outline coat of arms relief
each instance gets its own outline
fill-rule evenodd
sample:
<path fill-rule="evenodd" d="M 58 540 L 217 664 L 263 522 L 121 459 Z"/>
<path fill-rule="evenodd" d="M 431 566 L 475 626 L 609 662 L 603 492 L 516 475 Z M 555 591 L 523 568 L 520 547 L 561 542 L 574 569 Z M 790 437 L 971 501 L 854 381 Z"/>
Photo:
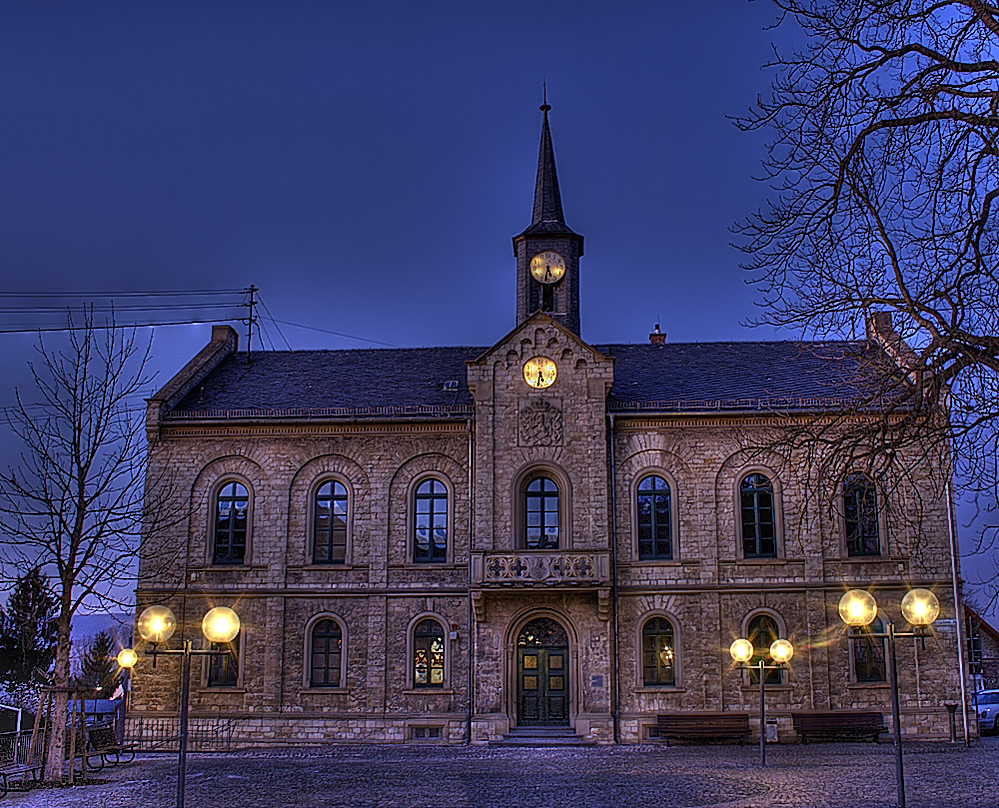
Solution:
<path fill-rule="evenodd" d="M 520 428 L 519 432 L 520 446 L 556 446 L 562 444 L 563 436 L 563 422 L 562 411 L 548 400 L 544 399 L 538 399 L 522 405 L 520 415 Z"/>

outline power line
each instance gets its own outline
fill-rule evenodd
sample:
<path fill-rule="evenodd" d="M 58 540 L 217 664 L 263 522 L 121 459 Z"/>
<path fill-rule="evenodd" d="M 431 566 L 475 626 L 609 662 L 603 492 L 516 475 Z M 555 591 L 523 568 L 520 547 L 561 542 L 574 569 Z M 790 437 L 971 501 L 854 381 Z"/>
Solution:
<path fill-rule="evenodd" d="M 394 344 L 368 338 L 357 336 L 335 331 L 273 318 L 268 318 L 273 320 L 273 322 L 299 328 L 333 335 L 349 339 L 390 347 L 399 347 Z"/>
<path fill-rule="evenodd" d="M 159 322 L 118 322 L 114 324 L 107 324 L 103 325 L 93 324 L 86 327 L 94 330 L 110 330 L 125 327 L 142 328 L 204 324 L 213 324 L 223 322 L 243 322 L 243 318 L 233 317 L 202 319 L 195 319 Z M 11 328 L 0 327 L 0 334 L 51 332 L 69 331 L 75 329 L 83 329 L 81 325 L 74 326 L 66 325 L 59 326 L 34 326 Z"/>
<path fill-rule="evenodd" d="M 115 291 L 93 291 L 59 292 L 48 291 L 40 292 L 8 291 L 9 292 L 0 291 L 0 299 L 8 297 L 15 298 L 72 298 L 146 297 L 221 295 L 242 294 L 246 292 L 245 288 L 240 289 L 186 290 L 168 291 L 164 290 L 144 291 L 129 290 Z"/>
<path fill-rule="evenodd" d="M 291 345 L 280 326 L 279 322 L 274 317 L 265 301 L 263 300 L 262 296 L 258 295 L 258 298 L 267 316 L 273 323 L 278 333 L 289 350 L 293 350 Z"/>

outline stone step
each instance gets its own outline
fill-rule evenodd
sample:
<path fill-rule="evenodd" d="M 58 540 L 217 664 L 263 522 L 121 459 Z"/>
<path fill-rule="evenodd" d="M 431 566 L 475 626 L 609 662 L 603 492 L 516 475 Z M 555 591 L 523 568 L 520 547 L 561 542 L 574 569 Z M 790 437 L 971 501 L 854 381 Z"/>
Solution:
<path fill-rule="evenodd" d="M 585 739 L 568 728 L 529 727 L 525 728 L 516 728 L 499 740 L 492 741 L 492 745 L 505 746 L 528 747 L 554 747 L 595 746 L 597 742 Z"/>

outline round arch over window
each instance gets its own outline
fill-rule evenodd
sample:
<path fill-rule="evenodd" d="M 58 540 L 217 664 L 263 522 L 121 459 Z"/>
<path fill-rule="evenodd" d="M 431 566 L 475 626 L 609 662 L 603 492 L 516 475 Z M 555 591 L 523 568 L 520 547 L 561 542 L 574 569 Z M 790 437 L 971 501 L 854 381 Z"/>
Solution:
<path fill-rule="evenodd" d="M 315 492 L 313 506 L 313 554 L 312 563 L 317 564 L 345 564 L 347 542 L 349 497 L 345 485 L 338 480 L 330 479 L 320 483 Z"/>
<path fill-rule="evenodd" d="M 448 538 L 448 489 L 443 481 L 435 477 L 423 479 L 417 486 L 413 494 L 414 515 L 413 526 L 413 563 L 443 563 L 447 561 Z"/>
<path fill-rule="evenodd" d="M 341 679 L 343 655 L 343 632 L 339 623 L 330 617 L 322 617 L 313 623 L 309 637 L 309 687 L 341 687 Z"/>
<path fill-rule="evenodd" d="M 751 472 L 743 477 L 739 486 L 740 518 L 743 555 L 746 558 L 777 558 L 777 515 L 774 482 L 763 472 Z"/>
<path fill-rule="evenodd" d="M 674 556 L 673 541 L 673 507 L 671 485 L 665 478 L 657 474 L 650 474 L 641 478 L 636 489 L 636 520 L 639 560 L 672 560 Z"/>
<path fill-rule="evenodd" d="M 413 642 L 412 675 L 414 688 L 443 688 L 445 681 L 445 639 L 443 626 L 435 619 L 427 618 L 419 621 L 413 628 Z"/>
<path fill-rule="evenodd" d="M 530 478 L 524 490 L 524 543 L 525 549 L 533 550 L 558 549 L 560 545 L 560 493 L 558 484 L 550 477 L 541 475 Z"/>
<path fill-rule="evenodd" d="M 674 628 L 669 620 L 661 616 L 654 616 L 645 621 L 642 628 L 642 685 L 648 687 L 671 687 L 676 685 L 676 653 Z"/>
<path fill-rule="evenodd" d="M 245 559 L 249 521 L 249 492 L 244 484 L 236 480 L 228 480 L 223 482 L 217 490 L 214 499 L 213 515 L 212 564 L 243 564 Z"/>
<path fill-rule="evenodd" d="M 770 654 L 770 647 L 774 641 L 780 638 L 781 634 L 777 619 L 771 614 L 763 612 L 752 615 L 746 624 L 746 637 L 753 644 L 754 654 L 748 666 L 759 665 L 761 659 L 767 664 L 772 664 L 773 660 Z M 781 670 L 775 669 L 766 671 L 765 680 L 766 684 L 780 684 L 782 680 Z M 750 666 L 750 681 L 755 684 L 759 682 L 759 670 L 754 671 Z"/>

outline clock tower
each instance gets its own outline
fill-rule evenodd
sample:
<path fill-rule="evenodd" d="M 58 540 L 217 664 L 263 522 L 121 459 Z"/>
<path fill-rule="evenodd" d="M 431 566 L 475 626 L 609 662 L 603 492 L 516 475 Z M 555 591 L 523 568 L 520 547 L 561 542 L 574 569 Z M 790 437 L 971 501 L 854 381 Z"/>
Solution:
<path fill-rule="evenodd" d="M 583 237 L 573 232 L 565 223 L 557 177 L 548 113 L 551 107 L 546 102 L 540 106 L 543 118 L 532 221 L 527 229 L 512 239 L 517 263 L 517 324 L 522 323 L 537 310 L 543 311 L 576 334 L 580 335 L 578 259 L 583 255 Z"/>

